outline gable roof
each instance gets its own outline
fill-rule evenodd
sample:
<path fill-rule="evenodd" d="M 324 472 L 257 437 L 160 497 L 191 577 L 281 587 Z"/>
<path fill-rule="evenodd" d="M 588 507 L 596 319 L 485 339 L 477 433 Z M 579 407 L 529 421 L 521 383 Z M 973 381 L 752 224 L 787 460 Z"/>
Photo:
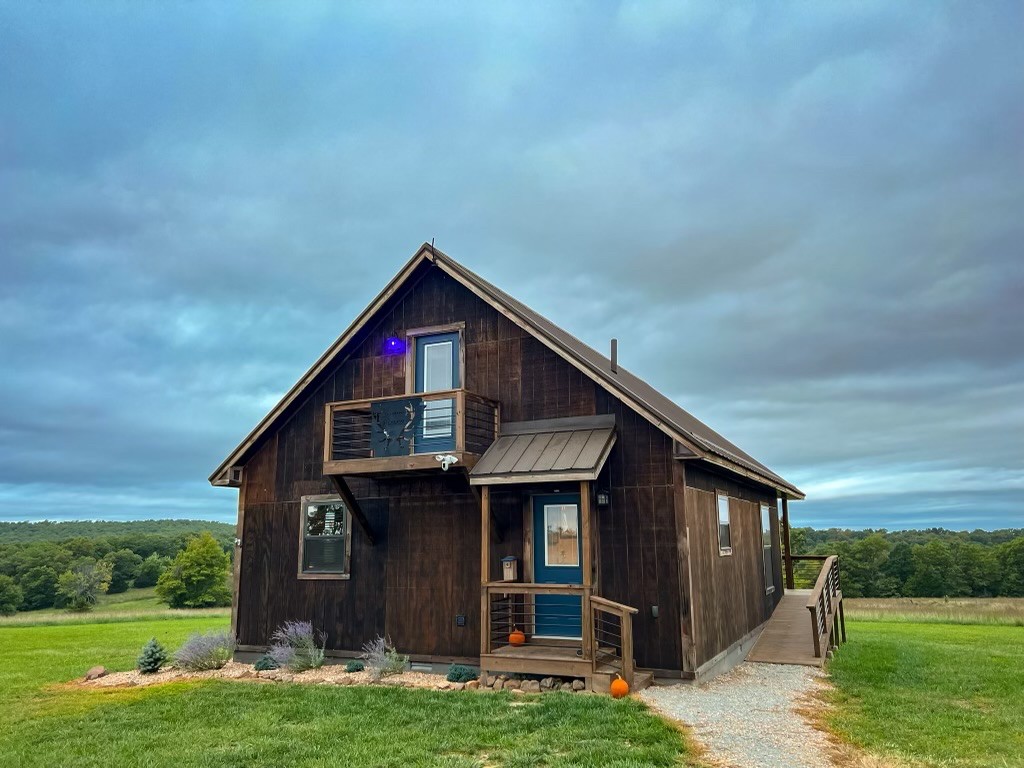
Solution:
<path fill-rule="evenodd" d="M 790 498 L 805 498 L 801 491 L 620 365 L 612 372 L 610 360 L 569 333 L 429 244 L 425 242 L 409 261 L 345 331 L 210 476 L 210 482 L 216 485 L 233 485 L 230 469 L 244 462 L 247 454 L 263 435 L 315 379 L 338 357 L 353 338 L 424 263 L 432 263 L 513 322 L 529 332 L 570 363 L 614 394 L 689 451 L 681 451 L 681 455 L 703 459 L 773 487 Z"/>

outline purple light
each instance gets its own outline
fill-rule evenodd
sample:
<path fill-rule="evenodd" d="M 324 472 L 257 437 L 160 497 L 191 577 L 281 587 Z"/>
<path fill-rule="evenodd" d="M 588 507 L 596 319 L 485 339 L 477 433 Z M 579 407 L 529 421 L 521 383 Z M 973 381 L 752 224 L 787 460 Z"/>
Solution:
<path fill-rule="evenodd" d="M 384 355 L 391 355 L 404 354 L 406 346 L 403 339 L 396 337 L 387 337 L 384 342 Z"/>

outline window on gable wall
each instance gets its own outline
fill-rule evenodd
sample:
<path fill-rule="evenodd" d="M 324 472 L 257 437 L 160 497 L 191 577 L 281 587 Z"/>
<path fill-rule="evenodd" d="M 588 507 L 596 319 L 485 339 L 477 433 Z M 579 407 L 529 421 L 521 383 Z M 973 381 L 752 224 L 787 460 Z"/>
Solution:
<path fill-rule="evenodd" d="M 348 578 L 350 553 L 350 515 L 346 506 L 338 496 L 311 496 L 302 498 L 300 505 L 301 513 L 301 525 L 299 578 Z"/>
<path fill-rule="evenodd" d="M 772 556 L 771 507 L 767 504 L 760 504 L 761 524 L 761 532 L 763 559 L 763 565 L 765 584 L 765 590 L 766 594 L 772 593 L 775 589 L 774 582 L 774 576 Z"/>
<path fill-rule="evenodd" d="M 718 521 L 718 531 L 719 549 L 721 555 L 732 554 L 731 537 L 731 522 L 729 501 L 729 497 L 723 493 L 717 493 L 717 499 Z"/>

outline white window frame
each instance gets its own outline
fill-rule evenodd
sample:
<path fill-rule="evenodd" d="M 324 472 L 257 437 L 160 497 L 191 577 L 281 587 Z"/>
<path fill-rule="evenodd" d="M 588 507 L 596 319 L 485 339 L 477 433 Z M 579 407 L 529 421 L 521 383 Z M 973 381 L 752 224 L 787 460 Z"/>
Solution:
<path fill-rule="evenodd" d="M 763 571 L 765 579 L 765 594 L 771 594 L 775 591 L 773 553 L 773 540 L 771 530 L 771 506 L 761 501 L 759 511 L 760 515 L 761 537 L 761 544 L 763 560 Z M 764 528 L 767 523 L 767 530 Z"/>
<path fill-rule="evenodd" d="M 715 532 L 720 557 L 733 555 L 733 549 L 731 517 L 731 500 L 727 493 L 720 491 L 716 491 L 716 510 L 715 517 L 716 521 Z M 725 500 L 725 512 L 726 520 L 725 525 L 728 530 L 729 545 L 725 547 L 722 546 L 722 501 Z"/>
<path fill-rule="evenodd" d="M 326 494 L 305 496 L 300 498 L 298 534 L 299 538 L 297 573 L 298 579 L 317 580 L 346 580 L 351 578 L 351 552 L 352 520 L 351 511 L 339 495 Z M 307 510 L 309 506 L 320 504 L 340 505 L 344 507 L 343 518 L 343 536 L 335 537 L 342 541 L 344 548 L 344 568 L 339 571 L 308 571 L 304 569 L 304 559 L 307 525 L 306 527 Z"/>

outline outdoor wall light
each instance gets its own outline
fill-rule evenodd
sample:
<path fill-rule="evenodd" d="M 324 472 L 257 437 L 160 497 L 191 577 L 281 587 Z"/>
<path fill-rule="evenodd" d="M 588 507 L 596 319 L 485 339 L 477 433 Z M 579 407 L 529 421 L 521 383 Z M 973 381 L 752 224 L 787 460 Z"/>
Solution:
<path fill-rule="evenodd" d="M 607 490 L 598 490 L 596 495 L 597 505 L 600 507 L 607 507 L 610 503 L 610 492 Z"/>
<path fill-rule="evenodd" d="M 406 349 L 406 345 L 404 340 L 396 336 L 390 336 L 384 340 L 384 355 L 395 355 L 404 354 Z"/>

